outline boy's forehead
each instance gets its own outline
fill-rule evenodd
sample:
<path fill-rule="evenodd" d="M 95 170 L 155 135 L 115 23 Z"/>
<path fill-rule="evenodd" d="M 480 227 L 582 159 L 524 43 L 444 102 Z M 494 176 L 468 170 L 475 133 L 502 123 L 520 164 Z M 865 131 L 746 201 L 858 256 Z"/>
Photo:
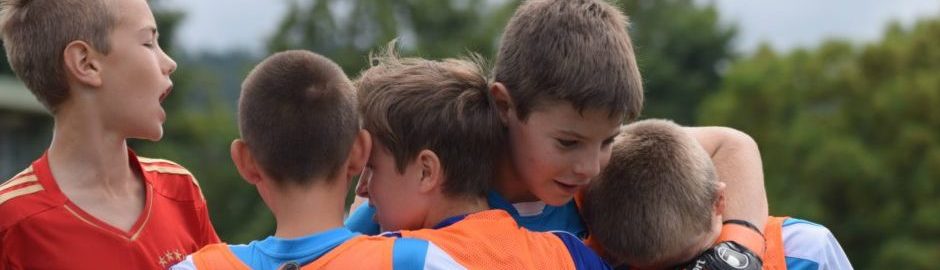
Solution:
<path fill-rule="evenodd" d="M 532 109 L 529 118 L 536 115 L 539 115 L 550 120 L 549 123 L 570 122 L 581 125 L 582 124 L 593 126 L 601 126 L 606 127 L 613 132 L 619 133 L 623 119 L 623 114 L 615 114 L 605 108 L 589 108 L 577 109 L 569 102 L 561 101 L 555 102 L 548 102 L 536 105 Z"/>
<path fill-rule="evenodd" d="M 135 31 L 148 26 L 155 28 L 156 24 L 155 19 L 148 3 L 146 0 L 98 0 L 100 1 L 104 1 L 111 10 L 114 15 L 118 27 L 133 27 Z"/>

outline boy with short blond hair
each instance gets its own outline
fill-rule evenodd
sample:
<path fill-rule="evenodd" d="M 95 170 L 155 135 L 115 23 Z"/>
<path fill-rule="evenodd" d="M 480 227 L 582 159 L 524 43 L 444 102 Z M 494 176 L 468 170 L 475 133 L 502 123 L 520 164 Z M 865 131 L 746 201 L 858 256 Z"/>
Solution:
<path fill-rule="evenodd" d="M 453 256 L 461 264 L 471 269 L 606 269 L 607 265 L 575 237 L 567 233 L 535 233 L 522 228 L 504 210 L 489 210 L 485 194 L 494 178 L 497 159 L 505 140 L 495 105 L 487 90 L 488 83 L 480 65 L 471 61 L 451 59 L 436 61 L 414 58 L 398 58 L 392 50 L 372 60 L 378 64 L 363 72 L 357 82 L 365 126 L 375 137 L 367 178 L 361 179 L 366 187 L 360 194 L 370 198 L 369 202 L 375 209 L 375 218 L 384 229 L 393 231 L 386 235 L 429 240 Z"/>
<path fill-rule="evenodd" d="M 287 51 L 272 55 L 256 66 L 244 81 L 238 107 L 239 128 L 242 138 L 234 140 L 231 147 L 232 159 L 243 178 L 258 189 L 259 194 L 275 216 L 277 225 L 274 235 L 245 245 L 216 244 L 205 247 L 172 269 L 275 269 L 288 265 L 314 269 L 400 269 L 402 260 L 419 267 L 459 267 L 452 259 L 433 244 L 412 239 L 398 241 L 394 238 L 361 236 L 342 227 L 345 197 L 352 177 L 362 170 L 369 156 L 371 141 L 369 134 L 360 128 L 353 86 L 341 69 L 329 59 L 308 51 Z"/>
<path fill-rule="evenodd" d="M 51 112 L 55 123 L 52 141 L 47 151 L 29 167 L 0 186 L 0 269 L 164 269 L 202 246 L 219 241 L 210 221 L 203 196 L 194 177 L 186 169 L 171 161 L 139 157 L 127 147 L 128 138 L 159 140 L 163 135 L 162 125 L 166 116 L 161 104 L 172 88 L 171 75 L 177 64 L 164 53 L 157 42 L 156 23 L 146 0 L 76 0 L 42 1 L 8 0 L 0 5 L 0 29 L 11 68 L 44 106 Z"/>
<path fill-rule="evenodd" d="M 713 252 L 707 251 L 718 237 L 722 223 L 722 214 L 725 208 L 723 195 L 725 186 L 720 180 L 710 159 L 700 145 L 679 126 L 667 120 L 644 120 L 624 127 L 614 146 L 610 164 L 586 190 L 583 208 L 584 217 L 598 244 L 604 249 L 609 261 L 626 264 L 643 269 L 663 269 L 667 267 L 721 269 L 716 263 L 733 266 L 737 269 L 761 269 L 754 259 L 740 252 L 740 246 L 732 242 L 722 244 Z M 763 256 L 763 269 L 852 269 L 849 262 L 837 241 L 825 227 L 798 219 L 769 217 L 770 221 L 765 229 L 767 251 Z M 622 196 L 629 191 L 635 195 Z"/>

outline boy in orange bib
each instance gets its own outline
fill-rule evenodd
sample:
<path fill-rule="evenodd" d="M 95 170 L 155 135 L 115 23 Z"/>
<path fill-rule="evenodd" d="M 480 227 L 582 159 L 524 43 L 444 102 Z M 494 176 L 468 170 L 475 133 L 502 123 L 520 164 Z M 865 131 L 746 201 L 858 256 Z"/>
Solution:
<path fill-rule="evenodd" d="M 714 166 L 703 149 L 675 123 L 663 120 L 645 120 L 625 126 L 613 145 L 611 163 L 586 190 L 582 209 L 594 243 L 603 250 L 608 261 L 641 269 L 679 268 L 684 269 L 760 269 L 760 258 L 743 251 L 738 243 L 726 242 L 713 249 L 709 249 L 719 238 L 724 208 L 724 183 L 718 180 Z M 764 232 L 766 250 L 762 253 L 763 269 L 852 269 L 851 265 L 840 246 L 829 230 L 817 224 L 794 218 L 769 217 Z M 748 225 L 742 221 L 730 221 Z"/>
<path fill-rule="evenodd" d="M 350 82 L 341 69 L 328 59 L 308 51 L 287 51 L 270 56 L 252 70 L 243 83 L 238 118 L 241 137 L 232 143 L 231 154 L 237 169 L 245 180 L 256 187 L 259 194 L 275 216 L 277 225 L 274 235 L 245 245 L 213 244 L 191 255 L 172 269 L 277 269 L 284 265 L 302 266 L 306 269 L 380 269 L 461 268 L 453 259 L 434 245 L 422 240 L 361 236 L 342 227 L 345 199 L 352 177 L 362 170 L 369 156 L 371 141 L 369 134 L 360 128 L 354 91 Z"/>
<path fill-rule="evenodd" d="M 370 198 L 369 203 L 376 208 L 375 218 L 384 229 L 392 232 L 385 235 L 429 240 L 454 257 L 458 263 L 470 269 L 604 269 L 609 267 L 574 236 L 568 233 L 531 232 L 523 228 L 504 210 L 491 210 L 485 195 L 495 177 L 497 158 L 506 141 L 495 104 L 488 91 L 488 82 L 479 64 L 470 61 L 451 59 L 440 61 L 396 57 L 392 49 L 385 55 L 371 59 L 377 64 L 364 72 L 356 82 L 365 127 L 374 137 L 374 146 L 359 194 Z"/>

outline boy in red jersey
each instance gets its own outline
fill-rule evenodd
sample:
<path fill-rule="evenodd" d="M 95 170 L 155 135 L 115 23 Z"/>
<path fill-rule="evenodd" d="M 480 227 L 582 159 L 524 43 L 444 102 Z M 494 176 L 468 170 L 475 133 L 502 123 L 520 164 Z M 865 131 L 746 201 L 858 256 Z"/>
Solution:
<path fill-rule="evenodd" d="M 13 70 L 54 117 L 54 136 L 48 150 L 28 168 L 0 186 L 0 269 L 164 269 L 205 245 L 219 241 L 210 221 L 203 196 L 195 179 L 186 169 L 170 161 L 138 157 L 126 146 L 128 137 L 157 141 L 162 137 L 165 114 L 160 104 L 173 87 L 169 77 L 177 64 L 165 54 L 157 43 L 156 23 L 146 0 L 77 0 L 33 1 L 11 0 L 2 2 L 2 16 L 0 20 L 6 52 Z"/>

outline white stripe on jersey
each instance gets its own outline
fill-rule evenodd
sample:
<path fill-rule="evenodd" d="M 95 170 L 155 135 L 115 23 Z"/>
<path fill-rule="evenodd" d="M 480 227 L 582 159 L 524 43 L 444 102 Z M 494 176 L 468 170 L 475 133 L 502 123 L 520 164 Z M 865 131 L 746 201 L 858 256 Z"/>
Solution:
<path fill-rule="evenodd" d="M 186 260 L 184 260 L 169 268 L 169 270 L 196 270 L 196 266 L 194 264 L 192 259 L 192 255 L 187 255 L 185 259 Z"/>
<path fill-rule="evenodd" d="M 457 262 L 448 254 L 433 243 L 429 242 L 425 263 L 424 269 L 429 270 L 461 269 L 467 269 L 461 265 Z"/>

